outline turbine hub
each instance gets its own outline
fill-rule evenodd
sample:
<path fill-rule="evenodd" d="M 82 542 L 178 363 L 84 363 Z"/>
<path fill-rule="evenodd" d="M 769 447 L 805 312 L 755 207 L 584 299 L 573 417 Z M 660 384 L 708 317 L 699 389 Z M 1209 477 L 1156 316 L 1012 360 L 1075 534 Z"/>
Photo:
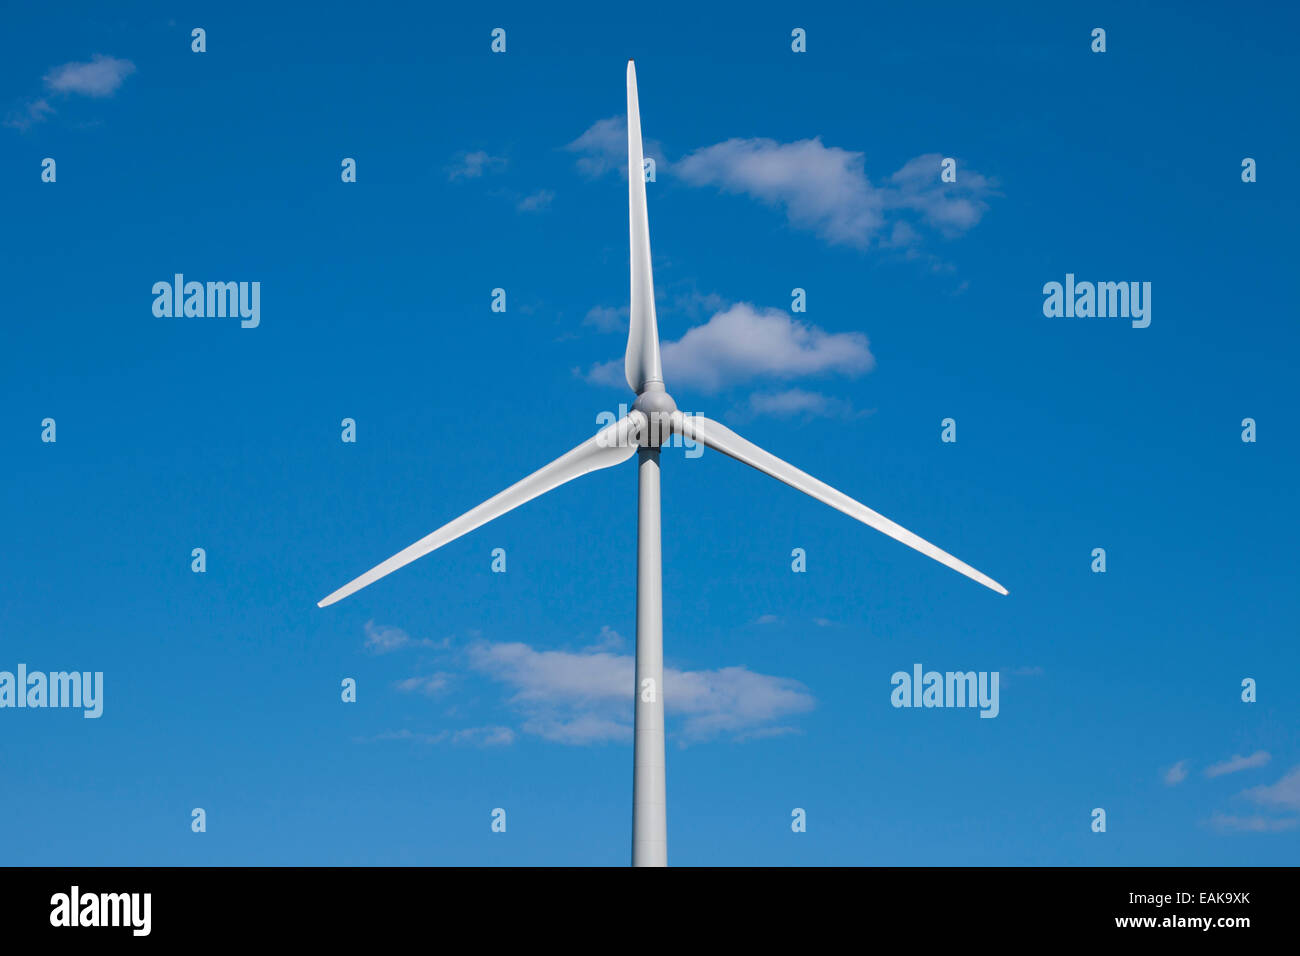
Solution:
<path fill-rule="evenodd" d="M 672 435 L 671 416 L 677 409 L 676 403 L 666 391 L 662 383 L 650 381 L 638 396 L 633 405 L 633 409 L 641 412 L 647 418 L 647 426 L 642 433 L 640 444 L 651 447 L 659 447 L 667 442 Z"/>

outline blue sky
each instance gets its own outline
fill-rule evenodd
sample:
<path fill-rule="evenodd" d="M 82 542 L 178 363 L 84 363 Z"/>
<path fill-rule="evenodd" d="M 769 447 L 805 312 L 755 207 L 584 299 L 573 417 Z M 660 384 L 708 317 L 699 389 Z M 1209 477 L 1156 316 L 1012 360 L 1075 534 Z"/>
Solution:
<path fill-rule="evenodd" d="M 630 671 L 635 565 L 635 467 L 630 463 L 568 484 L 327 610 L 315 602 L 357 574 L 584 440 L 631 395 L 602 369 L 623 352 L 628 291 L 626 190 L 619 158 L 626 57 L 636 56 L 646 148 L 659 162 L 648 204 L 666 379 L 680 407 L 708 414 L 1003 582 L 1005 599 L 722 455 L 663 455 L 669 858 L 673 864 L 1293 864 L 1300 807 L 1294 412 L 1294 126 L 1291 10 L 1234 17 L 1194 4 L 865 7 L 810 15 L 797 5 L 582 7 L 561 15 L 522 5 L 468 13 L 413 6 L 53 5 L 7 9 L 0 44 L 5 284 L 0 669 L 103 671 L 105 712 L 0 709 L 0 862 L 16 864 L 625 864 L 631 837 Z M 1000 711 L 892 708 L 890 675 L 923 667 L 1001 673 Z M 1042 287 L 1065 278 L 1152 283 L 1152 323 L 1044 317 Z M 260 322 L 153 316 L 151 286 L 180 272 L 197 281 L 260 281 Z M 957 183 L 939 183 L 940 158 L 957 159 Z M 190 52 L 191 28 L 207 30 L 207 53 Z M 1241 182 L 1242 157 L 1258 161 L 1258 182 Z M 807 30 L 807 53 L 790 52 L 792 28 Z M 340 182 L 342 158 L 357 160 L 357 183 Z M 1090 52 L 1092 28 L 1107 29 L 1107 52 Z M 488 51 L 496 26 L 507 29 L 506 54 Z M 807 313 L 790 313 L 793 288 L 807 290 Z M 506 549 L 507 573 L 490 572 L 492 548 Z M 344 677 L 358 681 L 357 703 L 339 700 Z M 807 573 L 791 572 L 791 549 L 806 549 Z M 794 807 L 807 810 L 807 833 L 790 832 Z M 206 548 L 207 572 L 191 572 L 192 548 Z M 1240 441 L 1244 417 L 1257 420 L 1258 442 Z M 207 833 L 190 832 L 194 807 L 207 811 Z M 357 442 L 340 441 L 342 418 L 357 421 Z"/>

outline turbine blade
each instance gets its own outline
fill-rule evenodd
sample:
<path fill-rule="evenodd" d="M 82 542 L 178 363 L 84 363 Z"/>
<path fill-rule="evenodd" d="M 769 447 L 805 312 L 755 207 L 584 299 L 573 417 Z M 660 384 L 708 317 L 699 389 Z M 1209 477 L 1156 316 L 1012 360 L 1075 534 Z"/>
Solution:
<path fill-rule="evenodd" d="M 337 590 L 319 602 L 318 607 L 329 606 L 385 576 L 488 522 L 569 481 L 592 471 L 613 466 L 630 458 L 637 450 L 637 436 L 644 426 L 645 415 L 634 410 L 630 415 L 606 427 L 589 440 L 483 503 L 411 545 Z"/>
<path fill-rule="evenodd" d="M 631 290 L 629 336 L 625 359 L 626 378 L 633 391 L 640 395 L 648 382 L 663 382 L 655 307 L 643 162 L 643 150 L 635 69 L 634 62 L 629 60 L 627 70 L 627 128 Z"/>
<path fill-rule="evenodd" d="M 673 428 L 677 431 L 785 483 L 916 550 L 991 589 L 1003 595 L 1009 594 L 1006 589 L 991 578 L 862 504 L 760 448 L 719 423 L 701 416 L 691 416 L 673 412 Z"/>

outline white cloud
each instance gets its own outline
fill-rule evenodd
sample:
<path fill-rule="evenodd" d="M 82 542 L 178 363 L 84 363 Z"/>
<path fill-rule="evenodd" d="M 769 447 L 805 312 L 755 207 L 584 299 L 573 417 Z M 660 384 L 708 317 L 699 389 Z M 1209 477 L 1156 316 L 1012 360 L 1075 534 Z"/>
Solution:
<path fill-rule="evenodd" d="M 764 309 L 742 302 L 714 315 L 706 324 L 692 328 L 679 340 L 662 346 L 662 365 L 671 379 L 713 391 L 730 382 L 764 376 L 784 378 L 828 372 L 856 375 L 872 370 L 875 363 L 865 335 L 855 332 L 831 333 L 799 321 L 780 309 Z"/>
<path fill-rule="evenodd" d="M 832 242 L 864 245 L 884 224 L 883 204 L 878 191 L 866 179 L 862 154 L 823 145 L 820 138 L 784 144 L 771 139 L 729 139 L 687 155 L 675 165 L 675 174 L 696 186 L 715 185 L 727 192 L 748 194 L 766 202 L 784 207 L 792 225 L 813 231 Z"/>
<path fill-rule="evenodd" d="M 1174 786 L 1184 781 L 1188 777 L 1187 760 L 1181 760 L 1170 767 L 1164 772 L 1163 777 L 1165 784 L 1169 786 Z"/>
<path fill-rule="evenodd" d="M 568 151 L 580 153 L 577 163 L 580 170 L 591 176 L 598 176 L 611 169 L 617 169 L 626 164 L 626 122 L 621 116 L 598 121 L 565 147 Z"/>
<path fill-rule="evenodd" d="M 586 175 L 594 178 L 613 170 L 618 170 L 626 177 L 628 141 L 627 136 L 626 118 L 621 115 L 597 121 L 577 138 L 563 148 L 578 154 L 577 167 Z M 655 160 L 656 176 L 668 165 L 656 140 L 643 139 L 643 155 Z"/>
<path fill-rule="evenodd" d="M 1260 767 L 1266 765 L 1272 757 L 1268 752 L 1261 750 L 1247 756 L 1235 755 L 1229 759 L 1212 765 L 1204 771 L 1206 777 L 1214 777 Z"/>
<path fill-rule="evenodd" d="M 98 98 L 110 97 L 119 89 L 124 79 L 137 69 L 131 61 L 95 53 L 90 61 L 65 63 L 52 69 L 42 78 L 49 93 L 63 96 L 82 95 Z M 25 131 L 35 124 L 42 122 L 56 111 L 47 97 L 38 97 L 28 101 L 6 115 L 3 125 Z"/>
<path fill-rule="evenodd" d="M 471 644 L 467 650 L 470 668 L 516 688 L 511 702 L 522 704 L 573 704 L 584 706 L 615 699 L 629 698 L 633 679 L 633 658 L 606 652 L 580 653 L 552 650 L 540 652 L 521 642 L 495 643 L 481 640 Z"/>
<path fill-rule="evenodd" d="M 713 392 L 731 384 L 759 377 L 786 379 L 804 375 L 833 372 L 854 375 L 870 371 L 875 364 L 866 335 L 857 332 L 831 333 L 799 321 L 786 312 L 773 308 L 760 308 L 741 301 L 713 315 L 705 324 L 690 329 L 681 339 L 662 345 L 662 364 L 667 380 Z M 589 381 L 602 384 L 618 384 L 623 379 L 623 359 L 594 366 L 587 375 Z"/>
<path fill-rule="evenodd" d="M 365 648 L 375 653 L 383 654 L 409 646 L 429 647 L 447 650 L 451 642 L 449 637 L 439 641 L 427 639 L 412 639 L 407 632 L 400 628 L 381 625 L 376 625 L 373 620 L 365 623 Z"/>
<path fill-rule="evenodd" d="M 451 740 L 453 744 L 471 744 L 479 746 L 504 746 L 512 744 L 515 739 L 515 733 L 511 728 L 503 726 L 484 726 L 486 727 L 468 728 L 452 732 Z"/>
<path fill-rule="evenodd" d="M 54 92 L 79 94 L 99 98 L 112 96 L 121 85 L 125 78 L 135 72 L 136 68 L 131 61 L 95 53 L 89 62 L 70 62 L 54 68 L 44 78 L 45 85 Z"/>
<path fill-rule="evenodd" d="M 552 190 L 542 189 L 521 199 L 517 204 L 517 209 L 522 212 L 530 212 L 541 211 L 549 207 L 555 195 Z"/>
<path fill-rule="evenodd" d="M 892 189 L 884 191 L 886 208 L 907 210 L 917 213 L 924 222 L 948 235 L 955 235 L 973 228 L 989 208 L 985 198 L 993 193 L 993 182 L 976 172 L 959 166 L 956 183 L 942 183 L 938 176 L 943 157 L 938 152 L 913 158 L 889 178 Z M 901 220 L 898 226 L 907 226 Z"/>
<path fill-rule="evenodd" d="M 435 733 L 414 732 L 408 729 L 393 731 L 386 731 L 369 738 L 357 738 L 363 742 L 377 742 L 393 740 L 407 740 L 428 745 L 447 743 L 485 747 L 494 746 L 506 746 L 513 743 L 516 735 L 512 728 L 501 726 L 485 726 L 451 730 L 442 730 Z"/>
<path fill-rule="evenodd" d="M 373 621 L 367 621 L 364 627 L 366 636 L 365 647 L 377 653 L 386 653 L 398 649 L 411 643 L 411 639 L 407 633 L 400 628 L 375 625 Z"/>
<path fill-rule="evenodd" d="M 670 712 L 681 712 L 687 715 L 683 732 L 688 738 L 703 739 L 725 732 L 752 734 L 768 728 L 762 726 L 775 719 L 811 710 L 815 702 L 803 684 L 793 680 L 759 674 L 739 665 L 710 671 L 680 671 L 665 669 L 665 703 Z"/>
<path fill-rule="evenodd" d="M 602 651 L 540 651 L 522 643 L 493 643 L 480 640 L 467 649 L 470 668 L 514 689 L 508 702 L 525 716 L 523 731 L 557 742 L 583 744 L 630 739 L 635 666 L 633 656 Z M 665 667 L 663 693 L 668 714 L 681 718 L 681 736 L 687 740 L 707 739 L 724 733 L 738 736 L 773 730 L 774 721 L 814 708 L 814 698 L 798 681 L 755 673 L 740 666 L 708 671 L 686 671 Z"/>
<path fill-rule="evenodd" d="M 445 672 L 438 672 L 427 676 L 416 676 L 395 682 L 394 686 L 399 690 L 406 692 L 418 692 L 430 696 L 436 695 L 447 689 L 453 676 Z"/>
<path fill-rule="evenodd" d="M 674 164 L 675 175 L 696 186 L 716 186 L 724 192 L 748 195 L 784 209 L 791 226 L 815 233 L 831 243 L 866 248 L 873 243 L 910 246 L 919 240 L 916 223 L 923 223 L 950 237 L 973 227 L 988 208 L 985 197 L 992 193 L 992 183 L 985 177 L 958 164 L 958 183 L 940 183 L 940 154 L 916 156 L 877 187 L 866 176 L 864 154 L 822 144 L 820 137 L 787 143 L 765 138 L 731 139 L 693 152 Z"/>
<path fill-rule="evenodd" d="M 495 157 L 482 150 L 460 154 L 454 165 L 448 168 L 448 178 L 453 181 L 462 178 L 481 178 L 485 173 L 498 171 L 506 167 L 507 161 L 504 157 Z"/>
<path fill-rule="evenodd" d="M 700 318 L 725 309 L 729 303 L 720 295 L 713 292 L 705 294 L 695 290 L 674 295 L 672 306 L 673 311 L 694 318 Z"/>
<path fill-rule="evenodd" d="M 750 396 L 745 406 L 738 410 L 741 416 L 748 418 L 767 416 L 781 418 L 801 418 L 805 420 L 816 418 L 850 419 L 860 417 L 866 413 L 857 411 L 849 401 L 798 388 L 792 388 L 784 391 L 755 393 Z"/>
<path fill-rule="evenodd" d="M 4 126 L 25 130 L 37 123 L 43 122 L 49 115 L 55 112 L 46 98 L 39 98 L 28 103 L 19 109 L 9 113 L 4 122 Z"/>
<path fill-rule="evenodd" d="M 620 649 L 626 645 L 626 639 L 615 630 L 607 625 L 603 625 L 594 643 L 582 649 L 587 653 Z"/>
<path fill-rule="evenodd" d="M 1300 811 L 1300 765 L 1292 769 L 1277 782 L 1271 785 L 1253 787 L 1243 791 L 1241 795 L 1258 804 Z"/>
<path fill-rule="evenodd" d="M 588 713 L 566 719 L 558 719 L 554 717 L 534 718 L 526 720 L 522 727 L 524 732 L 553 742 L 579 746 L 616 741 L 632 740 L 632 724 Z"/>
<path fill-rule="evenodd" d="M 1209 824 L 1218 830 L 1237 832 L 1278 832 L 1294 829 L 1300 821 L 1295 818 L 1269 818 L 1257 815 L 1243 817 L 1216 813 L 1210 819 Z"/>

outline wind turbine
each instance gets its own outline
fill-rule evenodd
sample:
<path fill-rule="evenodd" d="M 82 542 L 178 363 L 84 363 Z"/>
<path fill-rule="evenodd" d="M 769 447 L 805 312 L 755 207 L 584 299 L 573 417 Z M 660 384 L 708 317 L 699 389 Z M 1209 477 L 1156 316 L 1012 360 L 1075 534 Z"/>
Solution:
<path fill-rule="evenodd" d="M 666 390 L 661 367 L 653 287 L 640 120 L 634 62 L 629 60 L 627 68 L 628 176 L 631 278 L 630 325 L 625 361 L 626 380 L 637 396 L 630 413 L 561 457 L 401 551 L 324 598 L 317 606 L 326 607 L 521 505 L 581 475 L 624 462 L 636 453 L 639 459 L 638 534 L 634 708 L 634 776 L 632 865 L 661 867 L 667 864 L 666 790 L 663 705 L 661 540 L 659 448 L 675 434 L 694 440 L 763 472 L 928 556 L 1003 595 L 1009 592 L 994 580 L 853 499 L 756 446 L 719 423 L 697 415 L 682 415 Z"/>

